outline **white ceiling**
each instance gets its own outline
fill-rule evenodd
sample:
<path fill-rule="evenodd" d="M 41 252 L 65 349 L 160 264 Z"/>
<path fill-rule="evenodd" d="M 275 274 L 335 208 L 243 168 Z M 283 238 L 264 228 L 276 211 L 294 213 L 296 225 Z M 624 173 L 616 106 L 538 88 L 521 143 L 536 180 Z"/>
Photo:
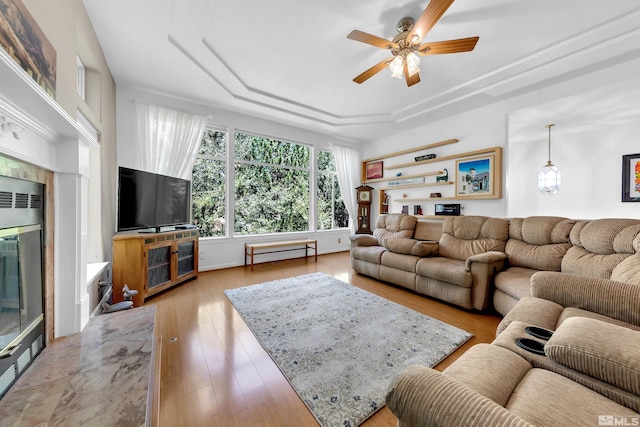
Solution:
<path fill-rule="evenodd" d="M 421 57 L 421 82 L 409 88 L 403 80 L 391 79 L 389 70 L 383 70 L 360 86 L 352 81 L 355 76 L 389 56 L 389 52 L 345 38 L 354 28 L 388 39 L 395 37 L 397 21 L 405 16 L 419 17 L 429 0 L 394 1 L 390 0 L 324 0 L 311 3 L 294 0 L 259 1 L 255 0 L 83 0 L 116 82 L 148 89 L 203 104 L 265 118 L 347 139 L 366 141 L 490 103 L 615 64 L 640 58 L 640 3 L 636 0 L 540 0 L 536 2 L 521 0 L 456 0 L 423 41 L 435 41 L 478 36 L 480 40 L 473 52 Z"/>

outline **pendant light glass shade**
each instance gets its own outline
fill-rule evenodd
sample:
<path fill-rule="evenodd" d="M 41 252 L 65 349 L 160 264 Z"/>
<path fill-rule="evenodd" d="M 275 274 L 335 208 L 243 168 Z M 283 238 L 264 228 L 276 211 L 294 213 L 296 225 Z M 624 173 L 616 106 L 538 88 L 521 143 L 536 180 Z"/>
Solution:
<path fill-rule="evenodd" d="M 554 124 L 550 124 L 546 126 L 549 130 L 548 147 L 548 160 L 545 166 L 544 165 L 538 173 L 538 188 L 542 193 L 551 195 L 559 192 L 561 184 L 561 174 L 559 168 L 552 163 L 550 158 L 551 136 L 551 128 Z"/>

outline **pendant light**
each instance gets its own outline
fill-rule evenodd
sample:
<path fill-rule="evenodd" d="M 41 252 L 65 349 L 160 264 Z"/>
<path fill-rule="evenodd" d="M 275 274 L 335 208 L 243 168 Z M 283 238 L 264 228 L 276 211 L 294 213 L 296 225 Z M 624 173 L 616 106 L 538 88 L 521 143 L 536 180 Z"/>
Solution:
<path fill-rule="evenodd" d="M 538 173 L 538 188 L 542 193 L 551 195 L 559 192 L 561 183 L 561 174 L 559 168 L 552 163 L 550 154 L 551 146 L 551 128 L 555 124 L 550 124 L 545 126 L 548 128 L 548 160 L 545 166 L 544 165 Z"/>

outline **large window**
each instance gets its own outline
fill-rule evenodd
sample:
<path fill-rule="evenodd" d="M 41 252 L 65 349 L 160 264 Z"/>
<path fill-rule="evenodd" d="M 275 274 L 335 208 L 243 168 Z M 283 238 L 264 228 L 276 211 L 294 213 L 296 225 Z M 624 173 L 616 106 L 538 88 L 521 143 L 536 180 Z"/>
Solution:
<path fill-rule="evenodd" d="M 193 169 L 192 184 L 193 222 L 199 228 L 201 237 L 214 236 L 226 236 L 225 194 L 226 184 L 226 144 L 227 136 L 226 132 L 215 130 L 205 130 Z"/>
<path fill-rule="evenodd" d="M 324 150 L 318 150 L 317 163 L 317 180 L 318 184 L 317 191 L 317 226 L 318 230 L 328 230 L 338 228 L 348 227 L 348 214 L 340 192 L 337 177 L 335 160 L 332 152 Z"/>
<path fill-rule="evenodd" d="M 234 234 L 257 234 L 302 231 L 309 231 L 310 191 L 310 147 L 300 144 L 285 142 L 245 133 L 237 132 L 235 136 L 234 153 L 235 171 L 235 215 Z"/>
<path fill-rule="evenodd" d="M 234 132 L 231 146 L 228 133 L 219 129 L 209 129 L 204 132 L 193 168 L 192 189 L 193 223 L 199 228 L 201 237 L 224 237 L 229 234 L 246 235 L 333 229 L 348 227 L 348 215 L 339 189 L 334 158 L 332 151 L 317 149 L 315 162 L 312 161 L 314 150 L 308 145 L 275 139 L 243 132 Z M 311 224 L 311 208 L 314 195 L 316 200 L 316 227 Z M 316 172 L 317 186 L 312 185 L 313 168 Z M 233 165 L 233 170 L 227 170 L 228 165 Z M 227 223 L 233 216 L 233 224 Z"/>

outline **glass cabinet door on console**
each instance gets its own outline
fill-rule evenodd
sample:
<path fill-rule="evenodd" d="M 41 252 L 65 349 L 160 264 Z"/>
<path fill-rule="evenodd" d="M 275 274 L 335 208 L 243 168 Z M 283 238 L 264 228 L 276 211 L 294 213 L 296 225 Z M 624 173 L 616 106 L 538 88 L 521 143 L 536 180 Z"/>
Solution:
<path fill-rule="evenodd" d="M 172 255 L 172 244 L 168 244 L 164 244 L 151 246 L 147 248 L 147 261 L 148 265 L 147 276 L 147 288 L 150 289 L 171 282 L 173 276 L 171 259 Z"/>
<path fill-rule="evenodd" d="M 177 264 L 178 268 L 177 274 L 177 278 L 193 273 L 195 268 L 194 256 L 195 252 L 195 241 L 188 241 L 177 244 L 177 256 L 178 260 Z"/>

